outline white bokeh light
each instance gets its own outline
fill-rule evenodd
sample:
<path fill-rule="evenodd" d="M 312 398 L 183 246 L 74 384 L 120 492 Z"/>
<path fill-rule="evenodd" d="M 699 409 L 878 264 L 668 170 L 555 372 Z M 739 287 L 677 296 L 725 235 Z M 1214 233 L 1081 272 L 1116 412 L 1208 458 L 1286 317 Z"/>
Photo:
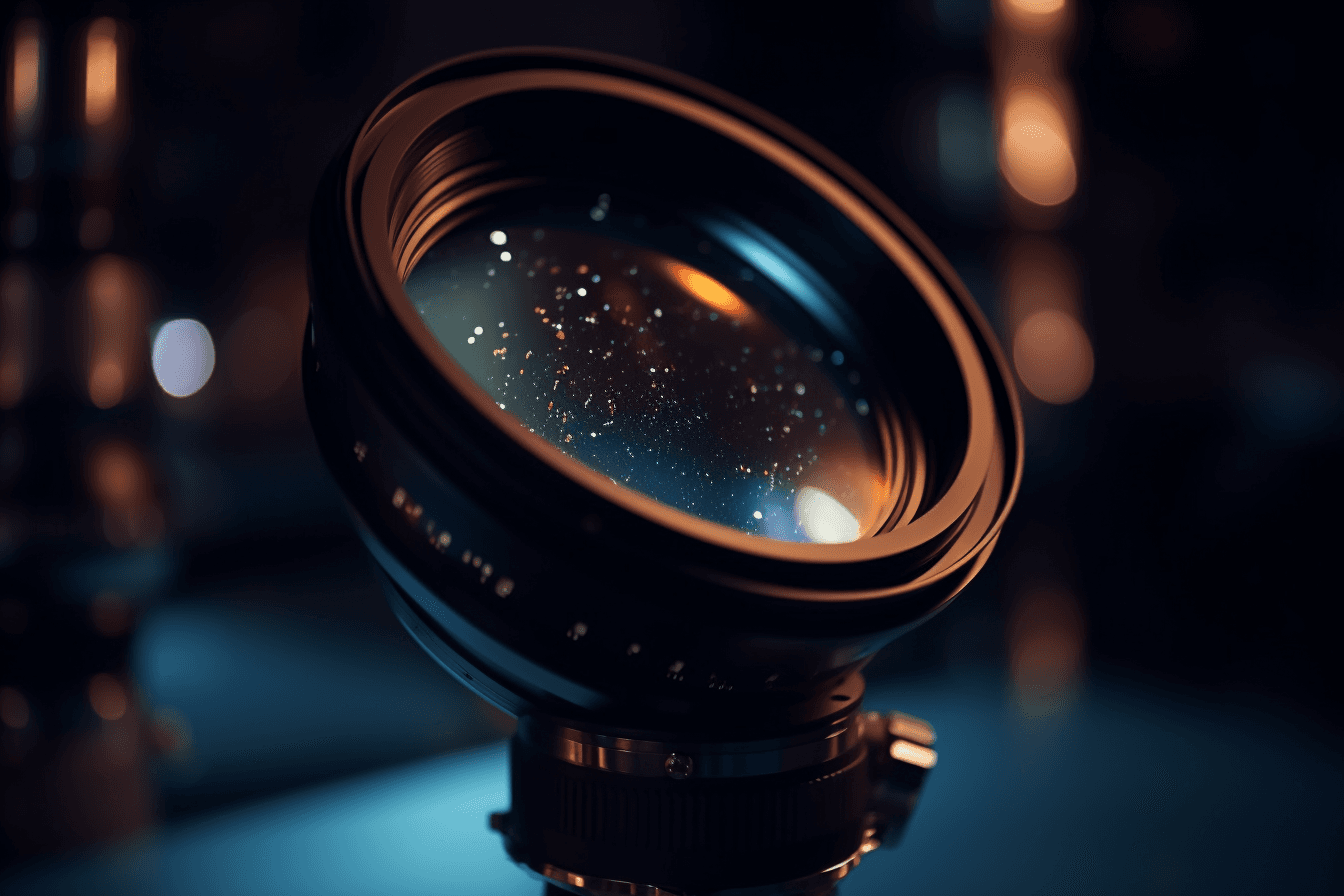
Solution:
<path fill-rule="evenodd" d="M 858 519 L 838 500 L 823 490 L 810 486 L 805 486 L 798 491 L 795 501 L 795 514 L 799 524 L 810 541 L 818 543 L 847 543 L 857 540 L 861 534 Z"/>
<path fill-rule="evenodd" d="M 154 376 L 163 390 L 174 397 L 187 397 L 197 392 L 208 382 L 215 365 L 215 349 L 209 332 L 203 324 L 194 319 L 184 318 L 167 321 L 159 329 L 154 338 L 151 357 Z"/>

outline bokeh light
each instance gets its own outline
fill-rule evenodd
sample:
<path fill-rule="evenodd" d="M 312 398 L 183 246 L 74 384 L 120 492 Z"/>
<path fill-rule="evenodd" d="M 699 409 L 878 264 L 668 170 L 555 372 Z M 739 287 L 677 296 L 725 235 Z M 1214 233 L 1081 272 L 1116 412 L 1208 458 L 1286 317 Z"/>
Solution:
<path fill-rule="evenodd" d="M 9 83 L 10 87 L 9 99 L 12 134 L 19 139 L 27 139 L 36 129 L 40 116 L 42 93 L 42 46 L 40 25 L 36 19 L 24 19 L 15 24 L 13 35 L 13 44 Z"/>
<path fill-rule="evenodd" d="M 143 330 L 145 318 L 146 288 L 143 275 L 131 261 L 117 255 L 103 254 L 94 259 L 89 268 L 85 283 L 87 303 L 87 339 L 88 351 L 87 386 L 91 403 L 100 408 L 110 408 L 124 401 L 135 388 L 143 368 Z"/>
<path fill-rule="evenodd" d="M 1038 32 L 1052 30 L 1061 24 L 1068 10 L 1067 0 L 998 0 L 997 9 L 1000 17 L 1018 29 Z"/>
<path fill-rule="evenodd" d="M 96 444 L 90 449 L 86 464 L 86 473 L 90 494 L 103 510 L 104 534 L 114 547 L 153 543 L 163 537 L 164 517 L 155 498 L 151 471 L 147 460 L 139 449 L 129 441 L 107 440 Z M 99 611 L 99 597 L 91 611 L 96 615 Z"/>
<path fill-rule="evenodd" d="M 1008 90 L 1003 99 L 999 157 L 1000 169 L 1009 185 L 1026 200 L 1041 206 L 1056 206 L 1070 199 L 1077 188 L 1077 170 L 1066 122 L 1057 101 L 1046 90 L 1019 86 Z"/>
<path fill-rule="evenodd" d="M 85 91 L 85 121 L 91 127 L 99 127 L 112 121 L 116 108 L 118 83 L 117 23 L 110 18 L 104 17 L 96 20 L 89 27 L 86 44 Z"/>
<path fill-rule="evenodd" d="M 1052 309 L 1042 309 L 1027 316 L 1017 328 L 1013 338 L 1013 360 L 1020 380 L 1032 395 L 1050 404 L 1067 404 L 1077 400 L 1086 393 L 1093 379 L 1094 361 L 1091 344 L 1085 331 L 1076 318 L 1064 312 Z"/>
<path fill-rule="evenodd" d="M 162 390 L 172 396 L 181 398 L 195 394 L 208 382 L 214 369 L 216 356 L 213 341 L 207 328 L 199 321 L 188 318 L 169 320 L 160 327 L 154 338 L 151 357 L 154 374 Z"/>
<path fill-rule="evenodd" d="M 1031 586 L 1018 595 L 1011 609 L 1008 628 L 1009 667 L 1020 710 L 1029 715 L 1043 715 L 1064 708 L 1076 695 L 1084 663 L 1085 623 L 1078 601 L 1068 589 L 1055 584 Z"/>
<path fill-rule="evenodd" d="M 117 721 L 126 714 L 128 707 L 128 696 L 125 688 L 116 678 L 106 673 L 97 673 L 90 679 L 88 690 L 89 702 L 95 713 L 101 718 L 107 721 Z"/>

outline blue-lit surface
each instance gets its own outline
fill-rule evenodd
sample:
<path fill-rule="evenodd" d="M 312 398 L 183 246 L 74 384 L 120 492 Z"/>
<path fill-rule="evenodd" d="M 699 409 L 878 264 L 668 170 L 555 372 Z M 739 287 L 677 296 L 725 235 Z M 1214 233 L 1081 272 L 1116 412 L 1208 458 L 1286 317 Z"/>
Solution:
<path fill-rule="evenodd" d="M 498 736 L 467 692 L 454 685 L 430 659 L 405 638 L 385 642 L 321 620 L 220 601 L 203 600 L 161 605 L 147 614 L 136 636 L 131 659 L 135 678 L 153 712 L 168 712 L 185 723 L 190 745 L 159 763 L 158 775 L 167 795 L 179 800 L 221 801 L 236 791 L 267 790 L 470 745 Z"/>
<path fill-rule="evenodd" d="M 533 894 L 540 888 L 505 859 L 497 837 L 486 828 L 487 813 L 507 807 L 505 754 L 503 744 L 361 777 L 178 827 L 104 855 L 55 864 L 10 882 L 4 892 L 35 894 L 194 894 L 198 896 L 260 894 L 332 896 L 364 894 Z"/>
<path fill-rule="evenodd" d="M 870 854 L 842 885 L 842 894 L 1073 893 L 1323 893 L 1340 891 L 1338 845 L 1344 838 L 1344 778 L 1336 745 L 1314 742 L 1303 730 L 1262 712 L 1178 701 L 1168 694 L 1094 685 L 1070 711 L 1034 720 L 1021 715 L 1000 684 L 980 678 L 875 688 L 867 700 L 875 709 L 901 708 L 936 722 L 940 757 L 908 834 L 898 849 Z M 50 863 L 9 881 L 5 893 L 283 894 L 537 894 L 541 886 L 507 861 L 497 837 L 486 829 L 487 814 L 507 805 L 503 744 L 392 769 L 163 831 L 148 841 L 104 854 Z"/>

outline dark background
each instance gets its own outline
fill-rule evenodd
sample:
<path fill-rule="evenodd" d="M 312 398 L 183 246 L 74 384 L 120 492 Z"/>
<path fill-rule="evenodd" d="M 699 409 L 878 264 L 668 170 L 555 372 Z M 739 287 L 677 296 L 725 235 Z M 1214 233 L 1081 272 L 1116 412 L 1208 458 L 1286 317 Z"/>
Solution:
<path fill-rule="evenodd" d="M 415 648 L 390 617 L 309 437 L 298 388 L 297 354 L 304 313 L 303 239 L 309 203 L 322 168 L 386 91 L 428 64 L 470 50 L 526 43 L 604 49 L 672 67 L 744 96 L 821 140 L 892 196 L 940 246 L 1001 329 L 998 269 L 1012 219 L 997 182 L 974 203 L 952 202 L 925 165 L 929 98 L 948 83 L 990 91 L 989 4 L 966 0 L 811 5 L 644 2 L 349 3 L 218 3 L 22 6 L 45 22 L 52 84 L 40 156 L 36 238 L 19 247 L 10 222 L 30 194 L 6 180 L 6 258 L 27 264 L 40 281 L 40 376 L 22 403 L 0 415 L 0 578 L 5 684 L 25 694 L 29 724 L 4 729 L 5 861 L 96 843 L 332 776 L 495 739 L 509 723 L 460 690 Z M 887 651 L 874 665 L 875 678 L 948 677 L 967 669 L 1010 679 L 1014 607 L 1041 583 L 1068 595 L 1083 619 L 1082 681 L 1117 681 L 1202 704 L 1272 711 L 1323 742 L 1337 743 L 1341 724 L 1335 566 L 1340 527 L 1344 304 L 1335 269 L 1344 253 L 1344 169 L 1333 133 L 1336 51 L 1326 30 L 1276 7 L 1132 2 L 1079 4 L 1067 68 L 1079 109 L 1079 187 L 1055 233 L 1079 263 L 1083 318 L 1097 359 L 1094 381 L 1080 401 L 1057 407 L 1024 395 L 1028 458 L 1021 496 L 990 566 L 949 610 Z M 98 412 L 80 395 L 72 375 L 80 277 L 98 252 L 80 248 L 76 224 L 89 195 L 68 70 L 78 30 L 99 14 L 118 18 L 128 36 L 128 132 L 116 164 L 110 251 L 135 261 L 146 272 L 148 320 L 193 316 L 209 327 L 220 355 L 211 382 L 189 399 L 168 398 L 147 378 L 121 406 Z M 145 457 L 165 527 L 157 542 L 114 551 L 80 522 L 98 510 L 83 482 L 89 454 L 102 439 L 131 441 Z M 91 674 L 113 674 L 130 695 L 130 765 L 108 774 L 86 695 Z M 110 636 L 90 620 L 105 592 L 128 614 Z"/>

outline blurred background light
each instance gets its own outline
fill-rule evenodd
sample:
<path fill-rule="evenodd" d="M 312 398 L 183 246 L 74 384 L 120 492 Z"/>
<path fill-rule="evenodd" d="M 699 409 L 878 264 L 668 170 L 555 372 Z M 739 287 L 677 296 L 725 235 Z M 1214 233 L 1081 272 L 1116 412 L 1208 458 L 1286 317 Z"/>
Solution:
<path fill-rule="evenodd" d="M 1056 206 L 1072 198 L 1077 186 L 1077 171 L 1066 122 L 1057 101 L 1048 91 L 1036 87 L 1014 86 L 1007 91 L 1003 100 L 999 156 L 1000 168 L 1006 181 L 1022 197 L 1040 206 Z"/>
<path fill-rule="evenodd" d="M 125 687 L 114 677 L 106 673 L 97 673 L 90 679 L 88 688 L 89 702 L 96 714 L 105 721 L 117 721 L 127 713 L 128 701 Z"/>
<path fill-rule="evenodd" d="M 144 276 L 133 263 L 119 255 L 103 254 L 94 259 L 87 270 L 84 282 L 87 307 L 87 386 L 90 399 L 96 407 L 105 408 L 115 406 L 128 397 L 138 384 L 143 368 L 143 336 L 147 309 Z"/>
<path fill-rule="evenodd" d="M 86 36 L 84 113 L 86 124 L 92 128 L 98 128 L 111 122 L 116 111 L 118 88 L 118 60 L 117 23 L 112 18 L 102 17 L 91 23 Z"/>
<path fill-rule="evenodd" d="M 214 369 L 216 356 L 213 341 L 207 328 L 197 320 L 185 318 L 168 321 L 160 326 L 154 337 L 152 351 L 152 364 L 155 377 L 163 391 L 172 396 L 181 398 L 195 394 L 207 383 Z"/>
<path fill-rule="evenodd" d="M 1093 353 L 1090 341 L 1077 319 L 1061 311 L 1046 309 L 1032 313 L 1018 325 L 1013 336 L 1012 353 L 1015 368 L 1022 383 L 1032 395 L 1045 402 L 1058 405 L 1068 404 L 1082 397 L 1091 385 L 1094 369 Z"/>
<path fill-rule="evenodd" d="M 997 8 L 1000 15 L 1015 27 L 1027 31 L 1049 31 L 1060 25 L 1066 14 L 1068 5 L 1067 0 L 997 0 Z"/>
<path fill-rule="evenodd" d="M 14 24 L 11 62 L 9 68 L 9 112 L 11 137 L 15 142 L 28 139 L 34 134 L 40 121 L 42 102 L 42 81 L 43 54 L 41 25 L 35 18 L 23 18 Z"/>
<path fill-rule="evenodd" d="M 1009 670 L 1020 710 L 1029 715 L 1043 715 L 1060 710 L 1075 698 L 1083 670 L 1085 638 L 1084 620 L 1078 601 L 1068 590 L 1060 586 L 1036 584 L 1025 589 L 1013 601 L 1008 622 Z"/>

